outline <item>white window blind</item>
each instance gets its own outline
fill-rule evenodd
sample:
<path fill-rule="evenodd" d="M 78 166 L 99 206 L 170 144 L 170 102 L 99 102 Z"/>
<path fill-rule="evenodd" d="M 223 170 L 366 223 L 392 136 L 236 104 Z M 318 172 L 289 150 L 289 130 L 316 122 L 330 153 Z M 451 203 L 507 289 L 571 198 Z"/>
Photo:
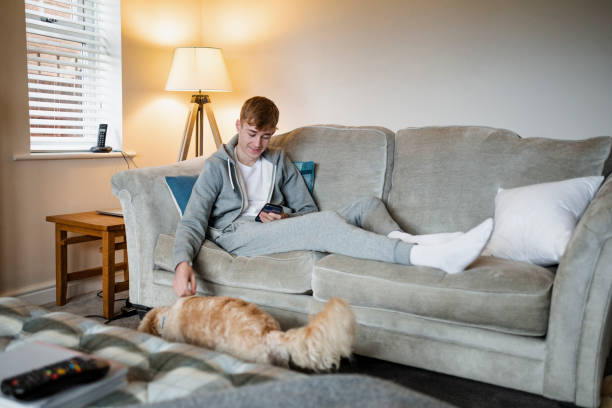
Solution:
<path fill-rule="evenodd" d="M 30 150 L 34 152 L 47 151 L 72 151 L 87 150 L 96 144 L 98 125 L 102 123 L 108 124 L 106 145 L 121 151 L 121 88 L 120 7 L 119 0 L 25 0 L 30 131 Z"/>

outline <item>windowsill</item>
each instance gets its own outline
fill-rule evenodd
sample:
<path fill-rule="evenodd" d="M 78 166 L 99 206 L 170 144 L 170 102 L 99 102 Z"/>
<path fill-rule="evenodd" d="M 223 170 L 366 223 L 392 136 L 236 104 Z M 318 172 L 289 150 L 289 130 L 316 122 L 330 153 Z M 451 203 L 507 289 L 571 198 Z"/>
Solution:
<path fill-rule="evenodd" d="M 132 158 L 136 156 L 136 152 L 126 152 L 114 151 L 107 153 L 74 152 L 53 152 L 37 153 L 15 154 L 13 156 L 13 160 L 17 161 L 40 160 L 59 160 L 82 159 L 96 159 L 119 158 Z"/>

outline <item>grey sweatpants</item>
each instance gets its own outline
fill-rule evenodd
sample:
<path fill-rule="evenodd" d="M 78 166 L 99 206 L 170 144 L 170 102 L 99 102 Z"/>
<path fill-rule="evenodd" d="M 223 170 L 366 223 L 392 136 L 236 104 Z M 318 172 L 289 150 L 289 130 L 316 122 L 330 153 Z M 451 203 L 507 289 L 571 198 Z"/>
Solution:
<path fill-rule="evenodd" d="M 393 240 L 386 237 L 389 232 L 401 229 L 391 217 L 382 201 L 376 198 L 364 198 L 340 210 L 334 211 L 324 211 L 263 223 L 239 220 L 224 230 L 222 234 L 214 239 L 216 243 L 230 253 L 243 256 L 252 256 L 300 250 L 309 250 L 340 254 L 358 258 L 410 265 L 410 253 L 413 245 L 397 240 Z"/>

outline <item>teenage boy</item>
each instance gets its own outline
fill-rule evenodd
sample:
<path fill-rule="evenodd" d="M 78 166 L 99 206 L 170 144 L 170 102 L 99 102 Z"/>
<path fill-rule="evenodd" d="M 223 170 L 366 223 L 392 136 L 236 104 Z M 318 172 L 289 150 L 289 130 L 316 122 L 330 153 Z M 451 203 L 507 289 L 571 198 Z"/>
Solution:
<path fill-rule="evenodd" d="M 175 273 L 173 288 L 177 296 L 190 296 L 196 293 L 196 280 L 192 262 L 206 237 L 229 252 L 237 255 L 251 256 L 299 250 L 311 250 L 395 263 L 427 266 L 441 269 L 448 273 L 459 273 L 478 257 L 490 236 L 493 224 L 490 218 L 466 233 L 448 233 L 414 236 L 404 232 L 388 213 L 383 202 L 375 198 L 364 198 L 340 210 L 319 212 L 300 174 L 287 155 L 281 150 L 268 148 L 269 140 L 275 132 L 279 116 L 278 107 L 266 97 L 252 97 L 243 104 L 236 126 L 238 134 L 206 160 L 202 171 L 196 182 L 184 214 L 177 228 L 173 254 Z M 283 206 L 280 213 L 261 211 L 267 202 Z M 258 215 L 261 222 L 254 221 Z"/>

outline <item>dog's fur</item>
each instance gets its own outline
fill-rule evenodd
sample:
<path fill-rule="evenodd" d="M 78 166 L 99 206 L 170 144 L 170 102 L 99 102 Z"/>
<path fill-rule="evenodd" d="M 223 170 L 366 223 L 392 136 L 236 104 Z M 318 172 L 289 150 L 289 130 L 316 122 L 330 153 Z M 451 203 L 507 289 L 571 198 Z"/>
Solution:
<path fill-rule="evenodd" d="M 169 341 L 184 342 L 228 353 L 247 361 L 288 366 L 290 361 L 298 367 L 316 371 L 323 371 L 338 367 L 342 357 L 350 357 L 355 335 L 355 316 L 347 303 L 340 298 L 332 298 L 316 316 L 312 317 L 308 326 L 289 330 L 285 332 L 281 331 L 279 323 L 270 315 L 252 304 L 237 298 L 225 297 L 208 297 L 192 296 L 179 299 L 173 306 L 154 308 L 147 313 L 138 327 L 139 331 L 153 334 Z"/>

